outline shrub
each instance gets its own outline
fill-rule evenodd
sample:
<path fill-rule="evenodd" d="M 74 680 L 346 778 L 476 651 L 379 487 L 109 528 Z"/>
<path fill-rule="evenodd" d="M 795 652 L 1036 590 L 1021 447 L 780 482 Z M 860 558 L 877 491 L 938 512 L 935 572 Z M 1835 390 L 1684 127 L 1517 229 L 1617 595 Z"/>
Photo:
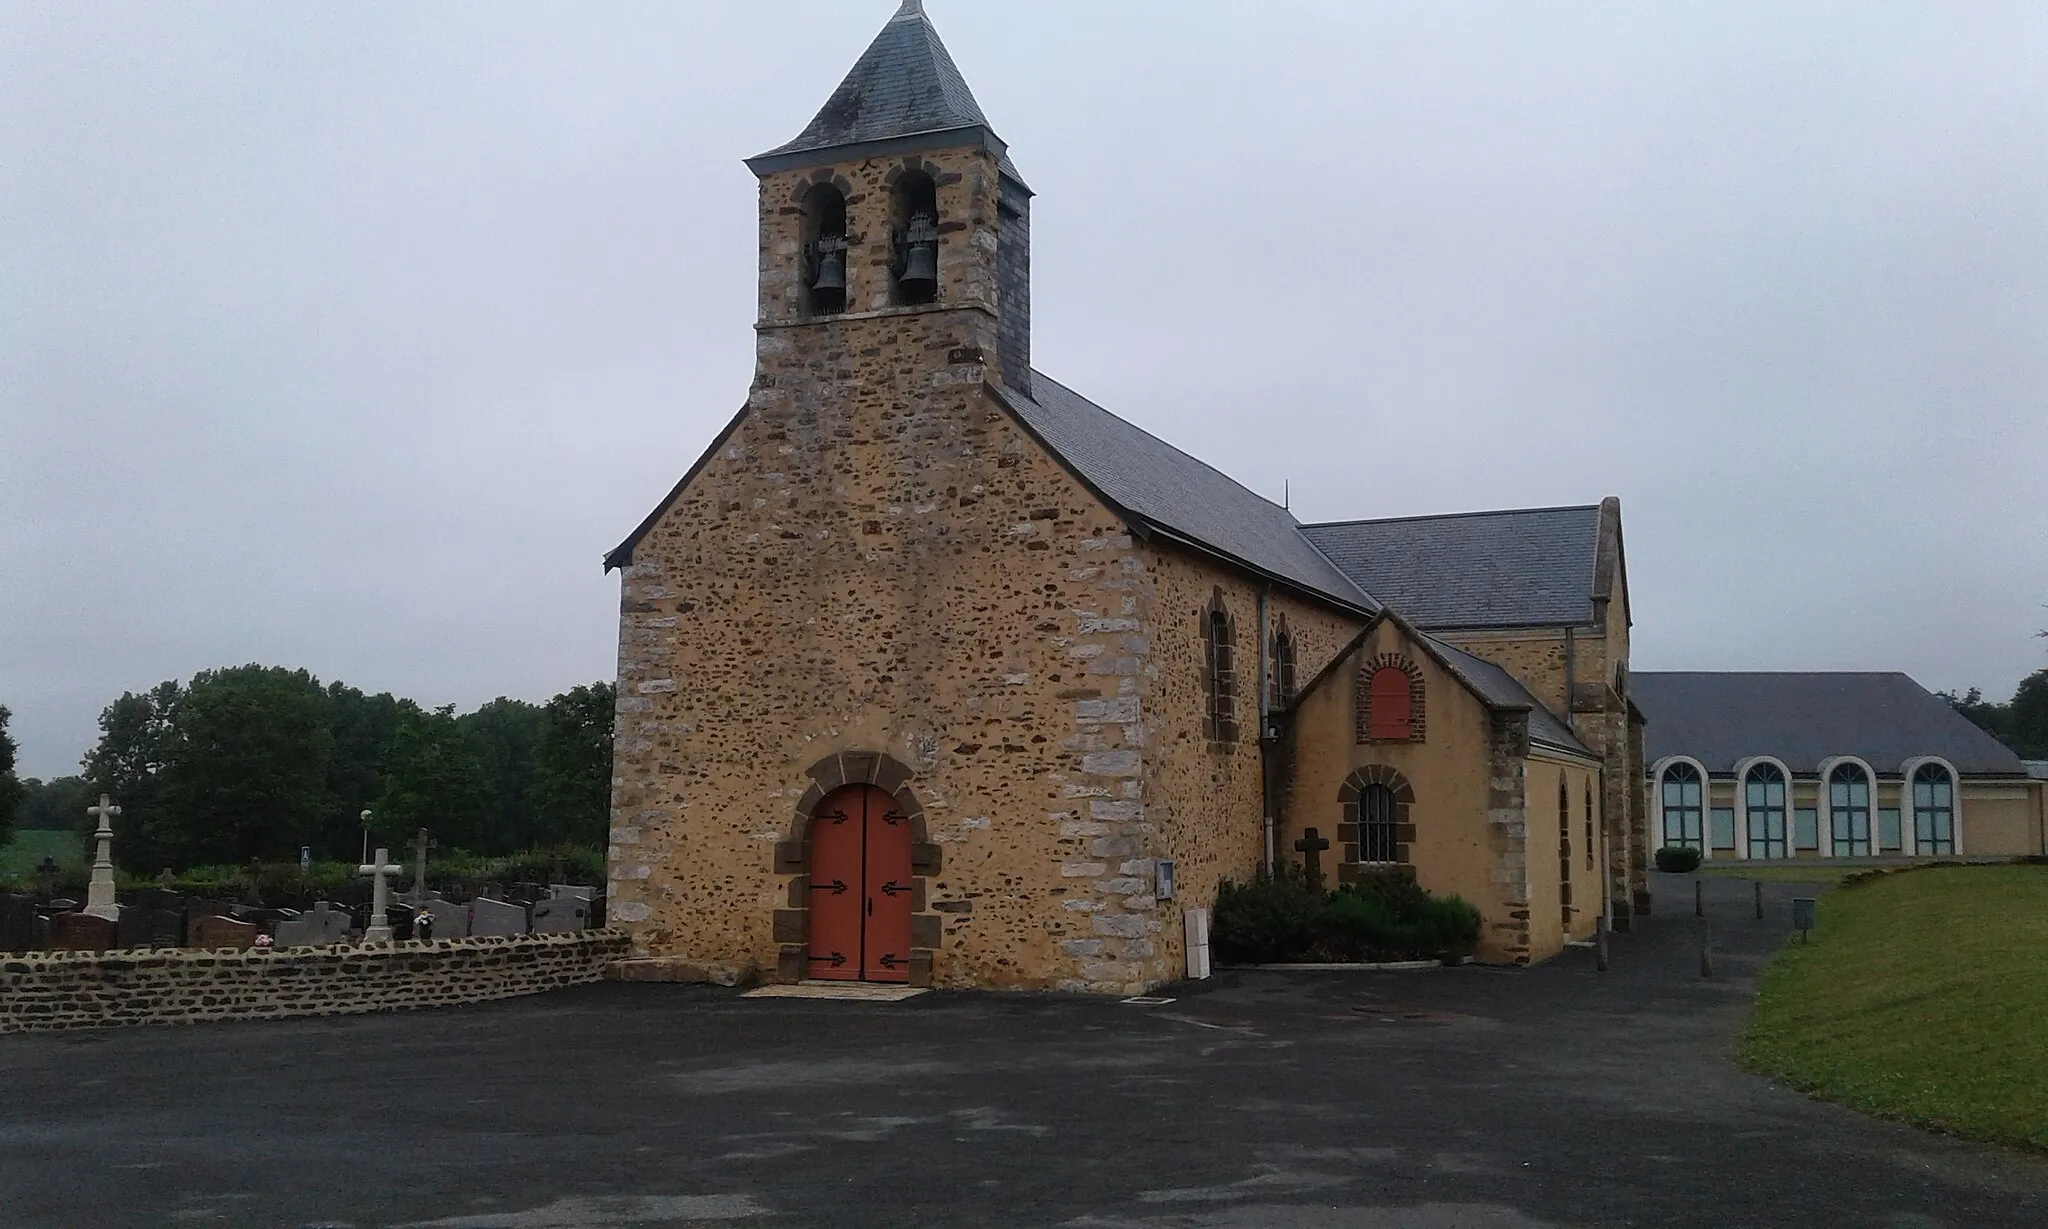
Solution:
<path fill-rule="evenodd" d="M 1436 898 L 1405 877 L 1364 885 L 1347 885 L 1332 897 L 1321 918 L 1319 954 L 1330 960 L 1363 961 L 1406 959 L 1459 960 L 1475 951 L 1482 923 L 1478 909 L 1458 896 Z"/>
<path fill-rule="evenodd" d="M 1667 873 L 1689 873 L 1699 869 L 1703 859 L 1701 851 L 1695 848 L 1680 846 L 1666 846 L 1656 850 L 1655 863 L 1658 870 Z"/>
<path fill-rule="evenodd" d="M 1219 889 L 1212 927 L 1212 947 L 1218 963 L 1277 963 L 1299 961 L 1359 962 L 1410 959 L 1458 960 L 1476 949 L 1482 923 L 1480 911 L 1459 897 L 1436 898 L 1407 877 L 1391 876 L 1363 884 L 1347 885 L 1333 894 L 1309 888 L 1298 868 L 1282 867 L 1276 876 L 1261 875 L 1248 884 L 1224 883 Z"/>
<path fill-rule="evenodd" d="M 1241 885 L 1225 880 L 1219 887 L 1211 928 L 1211 948 L 1218 963 L 1258 964 L 1300 959 L 1314 943 L 1318 922 L 1326 906 L 1326 895 L 1307 886 L 1298 869 L 1283 865 L 1275 876 L 1262 872 L 1250 883 Z"/>

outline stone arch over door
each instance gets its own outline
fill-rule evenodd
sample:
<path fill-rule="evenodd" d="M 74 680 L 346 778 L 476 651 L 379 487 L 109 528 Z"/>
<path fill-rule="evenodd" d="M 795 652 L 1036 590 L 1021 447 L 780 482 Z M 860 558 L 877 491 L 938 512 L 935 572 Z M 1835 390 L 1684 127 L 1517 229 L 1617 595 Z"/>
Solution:
<path fill-rule="evenodd" d="M 825 757 L 805 770 L 811 782 L 796 806 L 788 838 L 774 845 L 774 873 L 788 877 L 786 905 L 774 913 L 774 938 L 779 945 L 777 979 L 786 983 L 804 980 L 809 964 L 811 835 L 812 814 L 827 796 L 847 785 L 870 785 L 890 795 L 910 826 L 912 872 L 910 985 L 931 986 L 933 965 L 942 932 L 940 915 L 929 911 L 928 880 L 940 871 L 941 847 L 930 841 L 922 806 L 910 783 L 914 773 L 905 765 L 884 753 L 851 751 Z"/>
<path fill-rule="evenodd" d="M 1416 837 L 1411 810 L 1416 796 L 1411 784 L 1397 769 L 1386 765 L 1368 765 L 1352 772 L 1338 791 L 1341 813 L 1338 834 L 1342 854 L 1338 869 L 1339 883 L 1353 883 L 1388 875 L 1414 878 L 1412 847 Z M 1361 859 L 1361 806 L 1367 790 L 1383 786 L 1392 796 L 1394 804 L 1395 848 L 1393 862 L 1366 862 Z"/>

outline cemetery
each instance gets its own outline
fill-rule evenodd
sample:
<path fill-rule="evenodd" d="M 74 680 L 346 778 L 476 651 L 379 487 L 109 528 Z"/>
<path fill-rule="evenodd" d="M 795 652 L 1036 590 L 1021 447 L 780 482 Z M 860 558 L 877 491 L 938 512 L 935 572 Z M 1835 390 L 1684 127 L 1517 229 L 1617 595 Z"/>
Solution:
<path fill-rule="evenodd" d="M 110 855 L 120 807 L 104 796 L 90 810 L 98 822 L 92 871 L 83 900 L 59 894 L 56 862 L 46 858 L 32 891 L 0 893 L 0 1032 L 364 1012 L 485 1001 L 594 981 L 626 951 L 626 939 L 605 927 L 605 896 L 601 887 L 564 883 L 448 882 L 429 888 L 428 862 L 434 846 L 424 829 L 412 844 L 410 868 L 379 848 L 335 901 L 266 888 L 259 868 L 252 867 L 241 900 L 180 893 L 167 875 L 160 886 L 121 892 Z"/>

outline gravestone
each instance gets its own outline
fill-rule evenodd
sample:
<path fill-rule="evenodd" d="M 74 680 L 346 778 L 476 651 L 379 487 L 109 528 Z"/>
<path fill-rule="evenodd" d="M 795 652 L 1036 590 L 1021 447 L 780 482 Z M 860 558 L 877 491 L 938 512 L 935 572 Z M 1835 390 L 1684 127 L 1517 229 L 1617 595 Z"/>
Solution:
<path fill-rule="evenodd" d="M 472 905 L 470 933 L 474 936 L 504 936 L 528 934 L 528 911 L 524 905 L 479 897 Z"/>
<path fill-rule="evenodd" d="M 38 899 L 49 902 L 56 894 L 56 880 L 60 869 L 54 858 L 47 855 L 37 867 Z"/>
<path fill-rule="evenodd" d="M 118 915 L 115 920 L 116 930 L 115 947 L 122 949 L 142 948 L 152 946 L 149 934 L 150 911 L 139 905 L 120 905 Z"/>
<path fill-rule="evenodd" d="M 550 884 L 550 894 L 553 898 L 560 899 L 572 897 L 578 898 L 588 901 L 596 894 L 597 888 L 593 886 L 561 884 Z"/>
<path fill-rule="evenodd" d="M 606 924 L 607 896 L 606 892 L 600 892 L 591 899 L 591 910 L 589 920 L 590 927 L 594 929 L 603 929 Z"/>
<path fill-rule="evenodd" d="M 536 934 L 573 933 L 586 929 L 590 912 L 590 903 L 581 897 L 561 897 L 534 903 L 531 912 L 532 932 Z"/>
<path fill-rule="evenodd" d="M 432 898 L 423 908 L 433 919 L 432 935 L 436 938 L 465 938 L 470 932 L 470 906 Z"/>
<path fill-rule="evenodd" d="M 538 900 L 551 898 L 551 893 L 545 884 L 526 882 L 514 884 L 505 895 L 505 899 L 516 903 L 529 904 Z"/>
<path fill-rule="evenodd" d="M 148 925 L 148 946 L 163 948 L 179 948 L 186 945 L 186 914 L 182 908 L 170 908 L 156 907 L 147 909 Z"/>
<path fill-rule="evenodd" d="M 259 930 L 258 926 L 215 915 L 206 915 L 192 918 L 188 921 L 188 946 L 198 949 L 211 950 L 225 948 L 245 950 L 254 946 Z"/>
<path fill-rule="evenodd" d="M 114 920 L 80 912 L 67 912 L 52 916 L 49 920 L 48 949 L 55 951 L 109 951 L 116 943 L 116 924 Z"/>
<path fill-rule="evenodd" d="M 0 952 L 19 954 L 31 950 L 35 943 L 37 918 L 33 898 L 25 895 L 8 894 L 0 897 Z"/>
<path fill-rule="evenodd" d="M 1323 874 L 1320 855 L 1331 847 L 1330 841 L 1320 835 L 1317 828 L 1309 827 L 1304 830 L 1302 837 L 1294 841 L 1293 848 L 1303 854 L 1305 883 L 1313 891 L 1321 891 L 1323 884 Z"/>
<path fill-rule="evenodd" d="M 275 946 L 282 948 L 291 947 L 324 946 L 347 942 L 351 933 L 352 920 L 348 911 L 337 909 L 324 900 L 296 918 L 279 923 L 275 936 Z"/>

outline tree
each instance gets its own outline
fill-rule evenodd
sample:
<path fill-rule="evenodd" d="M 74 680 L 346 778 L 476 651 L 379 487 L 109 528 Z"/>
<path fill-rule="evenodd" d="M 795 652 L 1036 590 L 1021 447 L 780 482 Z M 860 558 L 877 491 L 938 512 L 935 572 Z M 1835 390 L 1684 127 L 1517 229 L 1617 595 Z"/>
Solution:
<path fill-rule="evenodd" d="M 16 774 L 17 745 L 7 728 L 12 714 L 4 705 L 0 705 L 0 848 L 10 841 L 19 805 L 23 795 L 23 788 Z"/>
<path fill-rule="evenodd" d="M 103 710 L 99 720 L 101 739 L 83 762 L 88 795 L 105 793 L 123 808 L 115 844 L 115 861 L 133 871 L 150 871 L 170 864 L 168 842 L 177 843 L 165 829 L 160 806 L 163 773 L 175 718 L 186 693 L 176 681 L 166 681 L 140 694 L 126 693 Z M 70 818 L 74 829 L 83 833 L 91 827 L 81 811 Z"/>
<path fill-rule="evenodd" d="M 388 693 L 370 695 L 337 681 L 326 687 L 327 719 L 334 746 L 327 777 L 328 810 L 316 833 L 309 841 L 318 857 L 350 859 L 360 855 L 361 811 L 374 807 L 385 789 L 385 763 L 400 724 L 401 709 L 417 707 Z"/>
<path fill-rule="evenodd" d="M 2032 674 L 2019 684 L 2012 699 L 2002 705 L 1985 702 L 1979 689 L 1972 687 L 1961 698 L 1949 692 L 1940 693 L 1959 713 L 2003 743 L 2024 759 L 2048 759 L 2048 668 Z"/>
<path fill-rule="evenodd" d="M 474 848 L 481 832 L 490 792 L 481 760 L 455 717 L 453 705 L 425 712 L 408 701 L 401 704 L 397 728 L 385 762 L 384 787 L 374 808 L 373 837 L 391 848 L 399 848 L 421 828 L 431 829 L 444 847 Z"/>
<path fill-rule="evenodd" d="M 327 776 L 333 751 L 325 694 L 318 680 L 306 671 L 253 665 L 196 674 L 178 706 L 164 755 L 158 835 L 165 851 L 181 864 L 240 863 L 254 857 L 289 858 L 318 831 L 328 812 Z"/>
<path fill-rule="evenodd" d="M 544 708 L 528 702 L 500 697 L 457 719 L 469 739 L 485 775 L 488 793 L 483 822 L 475 847 L 478 853 L 509 854 L 532 844 L 535 825 L 534 781 L 538 751 L 550 724 Z"/>
<path fill-rule="evenodd" d="M 73 831 L 79 827 L 79 818 L 94 799 L 89 795 L 89 784 L 82 776 L 67 776 L 44 781 L 33 778 L 24 779 L 22 800 L 17 812 L 17 827 L 23 830 Z"/>
<path fill-rule="evenodd" d="M 546 708 L 547 728 L 538 751 L 534 789 L 538 820 L 532 844 L 571 843 L 604 846 L 609 836 L 615 693 L 611 683 L 601 682 L 574 688 L 551 699 Z"/>

